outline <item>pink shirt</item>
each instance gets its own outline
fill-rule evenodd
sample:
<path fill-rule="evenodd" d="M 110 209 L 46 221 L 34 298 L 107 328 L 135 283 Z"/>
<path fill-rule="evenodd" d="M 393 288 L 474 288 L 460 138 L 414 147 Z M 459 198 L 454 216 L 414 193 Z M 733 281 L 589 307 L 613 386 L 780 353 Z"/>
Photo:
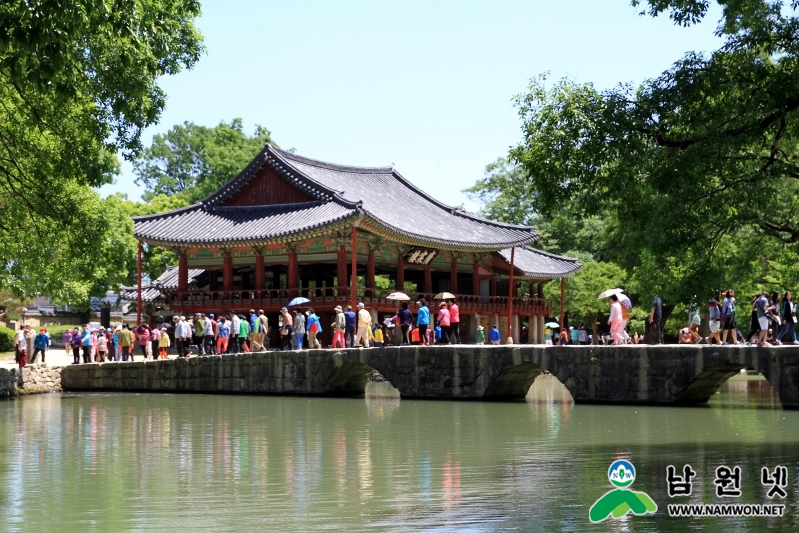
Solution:
<path fill-rule="evenodd" d="M 437 316 L 438 320 L 440 326 L 450 326 L 450 311 L 446 308 L 442 307 L 439 311 Z"/>
<path fill-rule="evenodd" d="M 457 304 L 453 302 L 450 306 L 449 309 L 450 321 L 459 323 L 460 322 L 459 317 L 459 308 Z"/>

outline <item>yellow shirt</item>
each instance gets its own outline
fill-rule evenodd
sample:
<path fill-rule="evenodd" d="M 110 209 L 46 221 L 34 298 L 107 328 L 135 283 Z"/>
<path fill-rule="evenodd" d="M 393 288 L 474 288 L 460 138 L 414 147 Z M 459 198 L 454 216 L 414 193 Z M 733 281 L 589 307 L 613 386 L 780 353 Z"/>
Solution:
<path fill-rule="evenodd" d="M 170 347 L 170 339 L 167 333 L 163 332 L 162 332 L 160 337 L 159 340 L 159 348 L 166 348 Z"/>
<path fill-rule="evenodd" d="M 377 328 L 374 333 L 374 338 L 375 342 L 379 342 L 382 343 L 383 341 L 383 335 L 382 330 L 381 328 Z"/>

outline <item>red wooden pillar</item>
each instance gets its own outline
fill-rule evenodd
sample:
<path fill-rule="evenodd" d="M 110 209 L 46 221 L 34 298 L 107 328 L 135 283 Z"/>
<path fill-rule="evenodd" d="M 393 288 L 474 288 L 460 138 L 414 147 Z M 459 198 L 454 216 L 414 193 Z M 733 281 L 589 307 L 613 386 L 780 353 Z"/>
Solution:
<path fill-rule="evenodd" d="M 539 282 L 538 285 L 538 294 L 536 295 L 540 298 L 543 298 L 544 296 L 544 284 L 543 282 Z"/>
<path fill-rule="evenodd" d="M 513 307 L 513 299 L 515 296 L 515 289 L 514 272 L 515 268 L 514 264 L 515 256 L 515 247 L 512 247 L 511 252 L 511 256 L 509 280 L 509 290 L 508 313 L 508 338 L 512 338 Z"/>
<path fill-rule="evenodd" d="M 370 290 L 370 291 L 374 291 L 375 287 L 375 266 L 374 251 L 370 249 L 368 254 L 366 276 L 366 288 Z M 374 297 L 374 293 L 372 293 L 371 297 Z"/>
<path fill-rule="evenodd" d="M 178 278 L 178 293 L 185 293 L 188 289 L 188 265 L 187 256 L 185 252 L 179 253 Z M 182 301 L 184 297 L 182 295 L 178 298 Z"/>
<path fill-rule="evenodd" d="M 429 264 L 425 266 L 424 275 L 424 294 L 432 294 L 433 290 L 432 285 L 432 276 L 431 267 Z"/>
<path fill-rule="evenodd" d="M 337 289 L 338 296 L 347 296 L 347 268 L 346 253 L 344 245 L 341 245 L 337 253 L 337 275 L 338 291 Z"/>
<path fill-rule="evenodd" d="M 479 266 L 479 261 L 475 259 L 473 266 L 472 279 L 472 292 L 474 296 L 479 296 L 480 292 Z"/>
<path fill-rule="evenodd" d="M 255 279 L 255 289 L 258 291 L 263 291 L 265 288 L 265 277 L 264 262 L 263 251 L 257 249 L 256 254 Z"/>
<path fill-rule="evenodd" d="M 223 291 L 229 292 L 233 290 L 233 265 L 232 256 L 230 251 L 224 251 L 223 268 Z"/>
<path fill-rule="evenodd" d="M 138 242 L 137 259 L 137 325 L 141 324 L 142 300 L 142 243 L 141 241 Z"/>
<path fill-rule="evenodd" d="M 398 255 L 396 270 L 395 290 L 400 291 L 404 291 L 404 282 L 405 284 L 404 273 L 405 268 L 404 259 L 404 255 L 401 255 L 403 251 L 400 251 L 400 255 Z"/>
<path fill-rule="evenodd" d="M 458 275 L 457 267 L 458 267 L 457 263 L 457 259 L 453 256 L 451 263 L 450 282 L 450 292 L 457 295 L 458 290 L 458 286 L 457 279 L 458 281 L 457 273 Z"/>
<path fill-rule="evenodd" d="M 295 248 L 289 248 L 288 267 L 288 274 L 287 278 L 289 299 L 293 299 L 299 295 L 299 288 L 300 283 L 299 278 L 298 257 Z"/>
<path fill-rule="evenodd" d="M 352 271 L 351 292 L 351 304 L 354 310 L 357 306 L 357 235 L 357 227 L 353 226 L 352 230 L 351 245 L 351 267 Z"/>
<path fill-rule="evenodd" d="M 561 279 L 561 287 L 560 310 L 560 319 L 559 323 L 561 332 L 563 331 L 564 321 L 564 310 L 565 288 L 565 279 L 563 276 Z"/>

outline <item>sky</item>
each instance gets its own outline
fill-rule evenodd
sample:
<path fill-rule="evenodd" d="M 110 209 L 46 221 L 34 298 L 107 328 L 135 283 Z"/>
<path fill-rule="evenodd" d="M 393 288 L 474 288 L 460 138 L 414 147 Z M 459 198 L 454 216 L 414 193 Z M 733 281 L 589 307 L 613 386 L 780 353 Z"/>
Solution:
<path fill-rule="evenodd" d="M 521 123 L 512 104 L 513 96 L 524 92 L 531 78 L 548 71 L 552 80 L 564 77 L 605 89 L 622 82 L 640 83 L 661 73 L 688 51 L 712 51 L 721 45 L 713 31 L 720 16 L 713 11 L 702 24 L 691 28 L 676 27 L 668 17 L 639 16 L 628 0 L 427 0 L 423 1 L 267 0 L 206 0 L 198 24 L 208 50 L 193 69 L 160 79 L 169 99 L 159 123 L 144 131 L 143 142 L 149 146 L 153 136 L 185 121 L 210 126 L 239 117 L 250 134 L 257 123 L 269 129 L 276 144 L 304 156 L 335 163 L 362 166 L 394 165 L 404 177 L 446 204 L 476 210 L 480 207 L 461 191 L 482 177 L 486 165 L 502 156 L 521 139 Z M 132 166 L 126 162 L 115 184 L 102 187 L 101 194 L 124 192 L 137 200 L 144 190 L 135 184 Z"/>

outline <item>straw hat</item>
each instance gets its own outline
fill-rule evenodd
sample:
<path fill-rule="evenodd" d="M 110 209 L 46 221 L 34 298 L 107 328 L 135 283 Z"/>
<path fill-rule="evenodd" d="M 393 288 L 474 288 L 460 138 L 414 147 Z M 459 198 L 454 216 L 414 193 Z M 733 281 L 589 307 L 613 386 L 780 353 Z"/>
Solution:
<path fill-rule="evenodd" d="M 342 312 L 342 307 L 339 305 L 334 308 L 334 311 L 338 312 Z"/>

